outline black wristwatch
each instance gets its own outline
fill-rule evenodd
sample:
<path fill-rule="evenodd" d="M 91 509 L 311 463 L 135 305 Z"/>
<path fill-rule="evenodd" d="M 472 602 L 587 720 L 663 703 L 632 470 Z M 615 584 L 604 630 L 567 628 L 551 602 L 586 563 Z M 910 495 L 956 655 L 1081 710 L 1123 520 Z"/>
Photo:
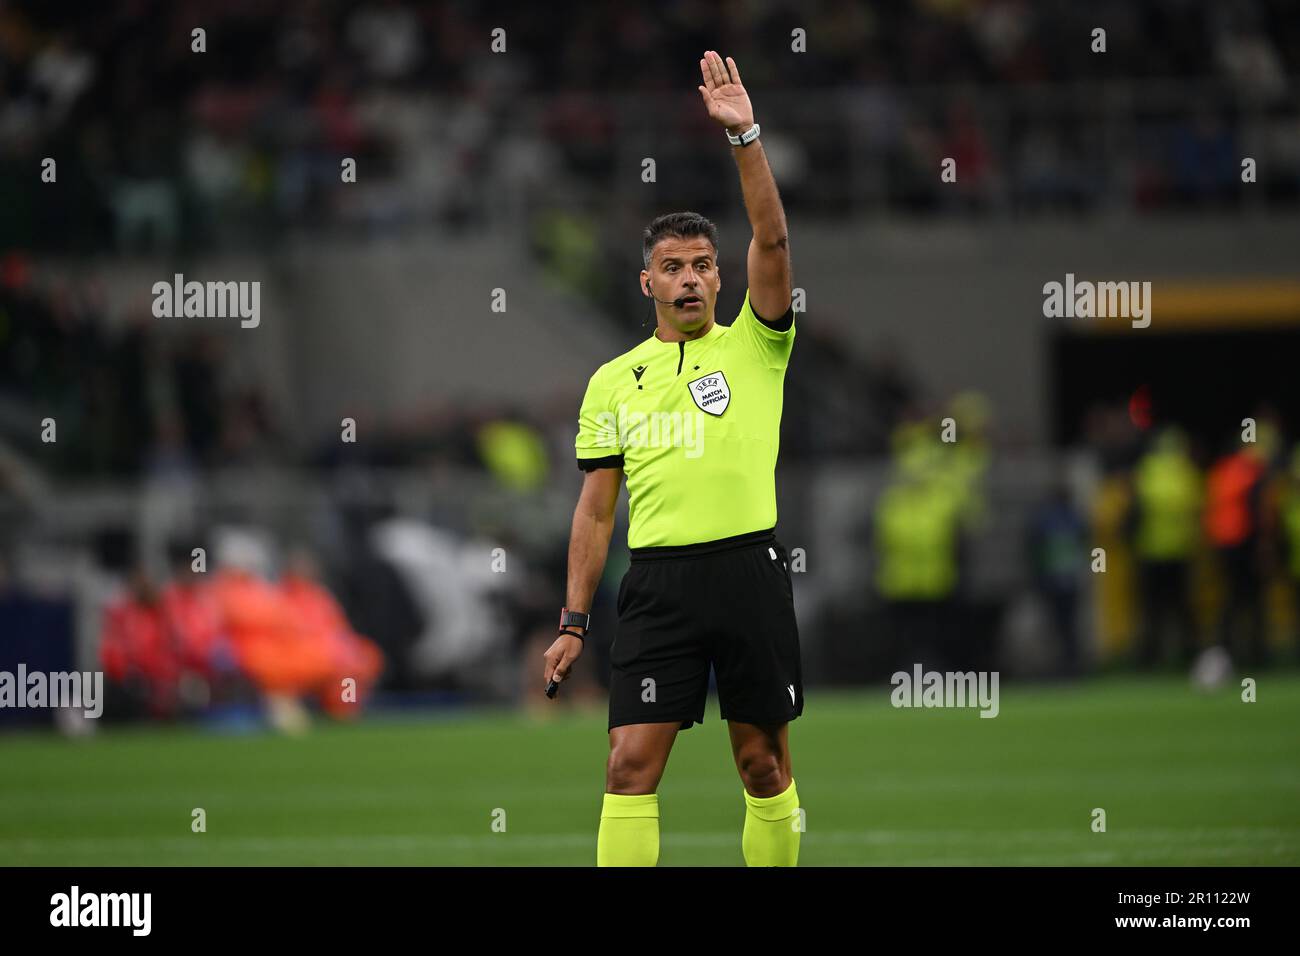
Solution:
<path fill-rule="evenodd" d="M 568 628 L 575 627 L 581 628 L 585 631 L 589 629 L 590 614 L 562 608 L 559 626 L 560 633 L 573 635 L 585 640 L 584 634 Z"/>

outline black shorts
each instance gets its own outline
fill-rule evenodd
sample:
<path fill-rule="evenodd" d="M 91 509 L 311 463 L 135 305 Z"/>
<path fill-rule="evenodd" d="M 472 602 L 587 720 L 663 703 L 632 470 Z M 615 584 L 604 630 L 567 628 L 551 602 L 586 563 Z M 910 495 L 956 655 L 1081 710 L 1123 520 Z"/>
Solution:
<path fill-rule="evenodd" d="M 716 676 L 721 718 L 756 724 L 777 724 L 791 721 L 803 712 L 803 696 L 800 654 L 787 553 L 770 529 L 694 545 L 631 549 L 631 564 L 622 581 L 617 601 L 618 627 L 610 653 L 611 670 L 609 728 L 635 723 L 680 722 L 682 730 L 704 719 L 711 664 Z"/>

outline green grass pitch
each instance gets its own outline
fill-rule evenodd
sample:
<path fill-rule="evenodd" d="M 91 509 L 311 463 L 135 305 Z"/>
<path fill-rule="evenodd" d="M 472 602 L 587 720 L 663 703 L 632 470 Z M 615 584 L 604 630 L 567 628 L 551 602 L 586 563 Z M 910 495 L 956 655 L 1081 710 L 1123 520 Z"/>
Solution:
<path fill-rule="evenodd" d="M 794 774 L 806 814 L 800 865 L 1300 865 L 1300 678 L 1292 672 L 1262 675 L 1256 703 L 1243 703 L 1235 685 L 1210 694 L 1194 692 L 1185 680 L 1108 678 L 1073 686 L 1003 685 L 999 717 L 979 719 L 977 710 L 894 710 L 887 692 L 810 692 L 803 717 L 791 725 Z M 505 711 L 399 721 L 376 717 L 351 725 L 317 725 L 306 738 L 212 735 L 185 728 L 106 728 L 93 738 L 70 740 L 39 732 L 0 736 L 0 865 L 593 865 L 607 745 L 603 713 L 571 714 L 538 723 Z M 705 723 L 679 735 L 660 790 L 662 865 L 741 865 L 742 790 L 712 698 Z M 191 810 L 206 810 L 207 832 L 191 833 Z M 1091 831 L 1095 807 L 1106 810 L 1106 833 Z M 505 811 L 505 832 L 492 831 L 496 809 Z"/>

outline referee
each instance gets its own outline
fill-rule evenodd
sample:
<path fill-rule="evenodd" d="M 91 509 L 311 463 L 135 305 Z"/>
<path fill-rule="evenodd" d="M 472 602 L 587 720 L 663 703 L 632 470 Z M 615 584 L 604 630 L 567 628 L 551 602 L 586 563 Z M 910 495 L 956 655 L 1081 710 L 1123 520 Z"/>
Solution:
<path fill-rule="evenodd" d="M 628 479 L 630 564 L 617 597 L 618 628 L 611 650 L 608 763 L 597 847 L 597 866 L 654 866 L 659 855 L 658 786 L 677 732 L 703 720 L 712 665 L 746 805 L 741 851 L 748 866 L 796 866 L 802 823 L 788 745 L 787 725 L 803 711 L 800 654 L 786 550 L 776 539 L 775 471 L 785 372 L 795 335 L 786 218 L 735 61 L 708 50 L 700 63 L 704 82 L 699 89 L 710 116 L 727 129 L 753 234 L 747 257 L 748 288 L 739 314 L 730 326 L 715 323 L 715 306 L 720 286 L 717 228 L 708 220 L 690 211 L 660 216 L 643 233 L 642 291 L 656 302 L 655 334 L 592 375 L 579 414 L 576 455 L 585 478 L 571 528 L 566 601 L 558 638 L 545 654 L 544 680 L 563 682 L 582 650 L 593 595 L 606 560 L 621 481 Z"/>

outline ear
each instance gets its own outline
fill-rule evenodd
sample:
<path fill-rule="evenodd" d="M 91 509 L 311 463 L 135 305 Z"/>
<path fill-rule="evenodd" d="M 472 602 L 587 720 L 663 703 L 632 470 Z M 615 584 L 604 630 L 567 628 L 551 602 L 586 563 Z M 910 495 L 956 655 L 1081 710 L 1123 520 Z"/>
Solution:
<path fill-rule="evenodd" d="M 646 297 L 650 297 L 650 292 L 648 288 L 649 273 L 643 269 L 640 274 L 641 280 L 640 284 L 642 293 Z"/>

